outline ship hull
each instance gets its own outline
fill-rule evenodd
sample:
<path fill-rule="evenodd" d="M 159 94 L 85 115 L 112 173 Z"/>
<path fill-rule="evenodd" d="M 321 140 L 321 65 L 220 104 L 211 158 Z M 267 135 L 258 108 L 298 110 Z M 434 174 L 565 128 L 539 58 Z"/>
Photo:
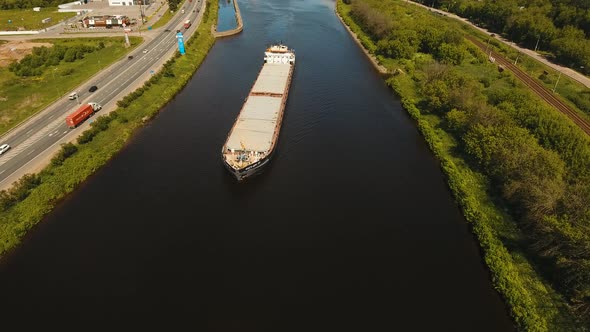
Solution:
<path fill-rule="evenodd" d="M 287 102 L 294 69 L 294 55 L 291 55 L 292 62 L 290 63 L 288 72 L 284 72 L 286 76 L 285 84 L 278 89 L 261 81 L 261 77 L 268 79 L 269 71 L 279 73 L 279 77 L 281 72 L 275 67 L 263 68 L 260 73 L 230 132 L 222 149 L 222 158 L 225 168 L 239 181 L 253 176 L 259 173 L 268 165 L 273 154 L 276 149 L 281 129 Z M 261 128 L 263 133 L 269 127 L 264 128 L 253 122 L 259 120 L 265 120 L 264 113 L 255 114 L 255 120 L 251 120 L 247 117 L 260 109 L 268 110 L 268 105 L 261 101 L 255 108 L 248 103 L 255 99 L 268 98 L 264 101 L 268 103 L 268 100 L 280 96 L 280 104 L 277 104 L 274 132 L 266 131 L 269 134 L 268 141 L 271 145 L 265 147 L 260 145 L 260 137 L 252 136 L 252 140 L 249 140 L 249 132 L 242 130 L 241 134 L 233 135 L 238 122 L 242 121 L 242 128 L 255 131 L 257 128 Z M 243 165 L 239 158 L 244 155 L 248 157 L 257 159 L 260 153 L 263 153 L 259 160 L 247 165 Z M 265 57 L 265 64 L 272 63 L 268 66 L 276 66 L 277 62 L 272 62 L 272 55 L 269 63 Z M 239 143 L 241 147 L 237 146 L 236 137 L 240 137 Z M 249 128 L 247 121 L 253 121 Z M 253 147 L 254 142 L 258 143 L 258 147 Z M 243 114 L 248 114 L 243 118 L 240 120 Z M 239 153 L 234 154 L 235 150 Z M 261 74 L 266 71 L 266 74 Z"/>
<path fill-rule="evenodd" d="M 271 156 L 268 156 L 242 169 L 235 169 L 231 166 L 224 160 L 223 163 L 227 170 L 239 181 L 245 180 L 247 178 L 251 177 L 260 173 L 270 161 Z"/>

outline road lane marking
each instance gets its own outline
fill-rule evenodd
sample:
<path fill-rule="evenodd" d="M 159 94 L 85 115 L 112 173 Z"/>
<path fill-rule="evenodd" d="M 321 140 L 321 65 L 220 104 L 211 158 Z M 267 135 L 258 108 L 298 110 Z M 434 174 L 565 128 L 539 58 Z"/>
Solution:
<path fill-rule="evenodd" d="M 34 149 L 33 149 L 28 153 L 25 155 L 27 156 L 31 154 L 36 150 Z"/>
<path fill-rule="evenodd" d="M 21 169 L 25 167 L 36 159 L 37 158 L 33 158 L 26 163 L 4 178 L 5 179 L 0 180 L 0 184 L 1 184 L 7 180 L 11 175 L 17 172 Z M 40 152 L 43 152 L 51 148 L 55 145 L 59 143 L 59 140 L 57 141 L 42 151 Z"/>
<path fill-rule="evenodd" d="M 49 132 L 57 126 L 63 126 L 62 118 L 58 118 L 35 133 L 21 144 L 13 149 L 10 156 L 15 156 L 30 146 L 39 142 Z M 163 55 L 172 51 L 171 47 L 176 44 L 175 35 L 160 35 L 161 39 L 156 42 L 157 39 L 152 40 L 149 44 L 155 44 L 155 47 L 162 45 L 167 47 L 167 50 L 161 55 Z M 147 68 L 155 64 L 147 64 L 143 63 L 132 64 L 131 66 L 126 66 L 126 64 L 119 64 L 116 68 L 127 67 L 123 72 L 120 72 L 114 80 L 107 81 L 104 85 L 111 85 L 119 78 L 125 78 L 124 74 L 128 71 L 138 67 Z M 0 181 L 0 184 L 4 182 L 12 175 L 28 165 L 38 157 L 35 156 Z M 40 154 L 59 143 L 59 141 L 73 131 L 64 131 L 64 136 L 58 139 L 48 147 L 41 150 L 39 153 Z M 138 70 L 135 78 L 128 78 L 125 82 L 138 80 L 142 75 L 143 70 Z M 0 162 L 0 166 L 11 160 L 8 158 L 3 158 Z M 173 25 L 183 20 L 179 17 L 172 25 Z M 52 114 L 47 119 L 53 119 L 56 114 Z M 107 98 L 113 94 L 114 91 L 107 94 Z M 27 154 L 28 156 L 37 149 L 34 149 Z M 55 108 L 58 109 L 61 105 L 56 105 Z"/>
<path fill-rule="evenodd" d="M 63 124 L 62 119 L 58 118 L 59 119 L 54 120 L 50 123 L 29 137 L 23 142 L 9 151 L 12 151 L 11 155 L 15 155 L 20 153 L 29 147 L 43 139 L 45 137 L 51 132 L 55 131 L 56 128 Z M 0 166 L 4 164 L 11 159 L 4 159 L 0 161 Z"/>

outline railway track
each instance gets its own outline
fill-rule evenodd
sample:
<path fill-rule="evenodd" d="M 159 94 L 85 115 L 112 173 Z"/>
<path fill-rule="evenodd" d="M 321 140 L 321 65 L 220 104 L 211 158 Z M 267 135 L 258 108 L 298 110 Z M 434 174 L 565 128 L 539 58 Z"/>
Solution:
<path fill-rule="evenodd" d="M 487 55 L 495 58 L 495 62 L 502 66 L 506 69 L 511 71 L 514 75 L 540 97 L 552 106 L 567 116 L 587 134 L 590 135 L 590 122 L 582 117 L 567 105 L 551 91 L 542 85 L 500 54 L 492 50 L 487 49 Z M 466 38 L 477 46 L 484 52 L 486 52 L 486 44 L 471 36 L 466 36 Z"/>

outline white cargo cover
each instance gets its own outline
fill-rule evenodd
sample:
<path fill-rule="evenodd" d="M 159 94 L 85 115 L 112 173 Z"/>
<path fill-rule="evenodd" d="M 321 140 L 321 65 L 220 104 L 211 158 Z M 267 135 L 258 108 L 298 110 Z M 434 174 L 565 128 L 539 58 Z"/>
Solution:
<path fill-rule="evenodd" d="M 284 94 L 287 83 L 289 73 L 291 66 L 290 64 L 273 64 L 265 63 L 250 93 L 271 93 Z"/>
<path fill-rule="evenodd" d="M 226 144 L 226 148 L 237 150 L 243 150 L 241 142 L 248 151 L 255 151 L 264 152 L 269 150 L 271 146 L 279 112 L 281 107 L 282 97 L 256 96 L 249 96 L 245 103 L 237 120 L 234 128 Z"/>

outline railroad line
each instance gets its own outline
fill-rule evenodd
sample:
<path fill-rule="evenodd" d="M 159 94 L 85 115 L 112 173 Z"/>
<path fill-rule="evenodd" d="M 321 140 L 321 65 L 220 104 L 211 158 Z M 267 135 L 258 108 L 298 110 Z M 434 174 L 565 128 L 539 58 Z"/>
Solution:
<path fill-rule="evenodd" d="M 590 135 L 590 122 L 581 116 L 567 105 L 551 91 L 542 85 L 500 54 L 492 50 L 488 49 L 486 55 L 495 58 L 495 62 L 511 72 L 521 81 L 546 102 L 567 116 L 588 135 Z M 471 36 L 466 36 L 466 38 L 477 46 L 484 52 L 486 52 L 486 44 Z"/>

